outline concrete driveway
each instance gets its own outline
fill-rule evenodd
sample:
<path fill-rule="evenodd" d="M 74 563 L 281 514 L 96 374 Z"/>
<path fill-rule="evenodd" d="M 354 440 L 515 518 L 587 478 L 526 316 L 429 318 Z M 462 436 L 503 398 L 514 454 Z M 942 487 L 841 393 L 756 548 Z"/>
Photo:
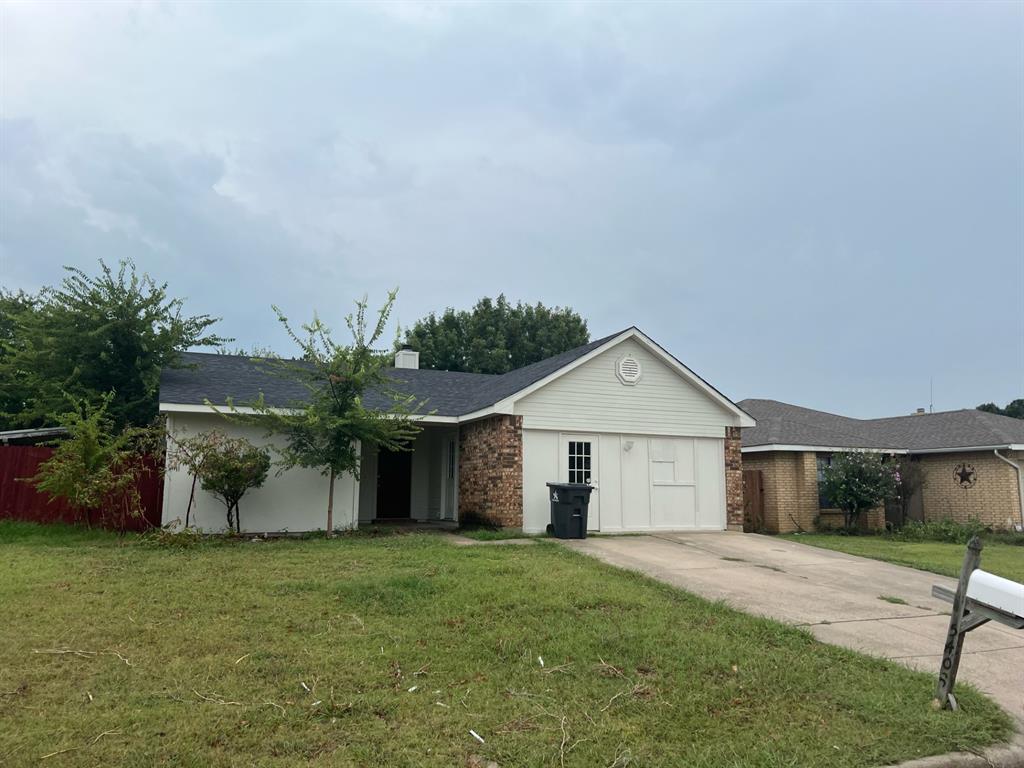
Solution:
<path fill-rule="evenodd" d="M 727 532 L 610 537 L 603 536 L 565 543 L 572 548 L 618 566 L 635 570 L 710 599 L 722 600 L 736 608 L 808 628 L 819 640 L 890 659 L 933 674 L 937 672 L 948 621 L 948 605 L 930 597 L 933 583 L 956 587 L 955 579 L 766 536 Z M 993 697 L 1024 726 L 1024 633 L 991 622 L 967 636 L 959 677 Z M 906 604 L 887 603 L 882 596 L 902 599 Z"/>

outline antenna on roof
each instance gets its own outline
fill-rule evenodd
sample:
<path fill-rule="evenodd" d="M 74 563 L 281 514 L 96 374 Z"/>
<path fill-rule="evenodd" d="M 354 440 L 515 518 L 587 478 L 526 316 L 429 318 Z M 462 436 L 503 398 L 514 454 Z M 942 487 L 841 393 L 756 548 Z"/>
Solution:
<path fill-rule="evenodd" d="M 930 385 L 929 408 L 929 414 L 934 412 L 934 389 L 933 385 L 934 379 L 933 375 L 930 379 Z"/>

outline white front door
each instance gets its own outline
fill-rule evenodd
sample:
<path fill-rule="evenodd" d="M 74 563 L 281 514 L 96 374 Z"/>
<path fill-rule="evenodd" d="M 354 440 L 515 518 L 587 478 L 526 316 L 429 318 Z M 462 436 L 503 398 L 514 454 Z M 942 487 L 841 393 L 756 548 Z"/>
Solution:
<path fill-rule="evenodd" d="M 560 465 L 560 479 L 565 482 L 576 483 L 586 483 L 593 486 L 588 509 L 588 530 L 599 530 L 600 512 L 598 435 L 579 435 L 565 434 L 561 436 Z"/>

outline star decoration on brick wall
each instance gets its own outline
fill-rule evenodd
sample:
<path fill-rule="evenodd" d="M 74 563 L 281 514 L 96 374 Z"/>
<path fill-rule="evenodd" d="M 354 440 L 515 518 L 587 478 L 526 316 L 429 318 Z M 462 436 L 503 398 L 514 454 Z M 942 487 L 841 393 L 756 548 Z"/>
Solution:
<path fill-rule="evenodd" d="M 954 475 L 959 486 L 963 488 L 970 488 L 975 485 L 977 476 L 974 467 L 968 464 L 962 463 L 955 468 Z"/>

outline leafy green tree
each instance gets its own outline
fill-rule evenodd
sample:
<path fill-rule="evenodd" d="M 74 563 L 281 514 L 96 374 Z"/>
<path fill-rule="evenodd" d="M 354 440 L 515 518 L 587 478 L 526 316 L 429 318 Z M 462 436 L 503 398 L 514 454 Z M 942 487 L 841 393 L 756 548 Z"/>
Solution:
<path fill-rule="evenodd" d="M 1024 419 L 1024 399 L 1015 399 L 1007 404 L 1005 408 L 1001 408 L 992 402 L 979 405 L 976 410 L 978 410 L 1019 419 Z"/>
<path fill-rule="evenodd" d="M 885 500 L 894 496 L 897 491 L 897 469 L 890 463 L 884 463 L 880 454 L 861 451 L 834 453 L 830 464 L 824 469 L 821 491 L 835 506 L 843 511 L 845 529 L 852 530 L 857 526 L 861 511 L 876 507 Z"/>
<path fill-rule="evenodd" d="M 149 424 L 157 414 L 157 397 L 161 367 L 178 365 L 178 352 L 193 346 L 218 346 L 227 340 L 208 331 L 217 320 L 207 315 L 184 316 L 182 299 L 168 297 L 167 284 L 158 284 L 146 274 L 138 275 L 132 261 L 122 261 L 116 272 L 100 260 L 100 273 L 93 277 L 76 268 L 65 267 L 68 274 L 59 287 L 44 289 L 30 307 L 5 316 L 13 329 L 0 338 L 0 404 L 5 408 L 0 420 L 10 426 L 37 426 L 48 422 L 63 407 L 64 393 L 96 405 L 105 394 L 114 392 L 105 409 L 116 426 Z"/>
<path fill-rule="evenodd" d="M 195 461 L 194 470 L 202 488 L 220 500 L 226 507 L 228 528 L 241 533 L 239 502 L 250 489 L 261 487 L 267 478 L 271 465 L 270 453 L 264 448 L 256 447 L 244 438 L 231 438 L 216 429 L 190 439 L 190 457 Z"/>
<path fill-rule="evenodd" d="M 8 414 L 17 414 L 22 412 L 33 393 L 32 387 L 22 378 L 14 375 L 14 369 L 4 364 L 24 346 L 24 338 L 19 328 L 26 324 L 29 316 L 36 311 L 39 303 L 39 297 L 19 291 L 13 292 L 0 289 L 0 370 L 4 375 L 4 379 L 0 380 L 0 429 L 9 429 L 15 426 Z"/>
<path fill-rule="evenodd" d="M 335 342 L 328 327 L 315 315 L 312 322 L 301 326 L 302 335 L 295 331 L 281 311 L 274 306 L 277 317 L 301 352 L 297 361 L 277 358 L 262 361 L 270 370 L 300 384 L 308 394 L 304 399 L 296 402 L 267 404 L 262 394 L 256 402 L 245 404 L 254 409 L 255 414 L 242 414 L 231 404 L 230 418 L 263 427 L 269 435 L 281 435 L 285 444 L 277 449 L 282 458 L 282 470 L 294 467 L 314 468 L 328 477 L 327 536 L 334 535 L 333 506 L 335 477 L 346 472 L 359 477 L 362 444 L 392 450 L 408 450 L 411 441 L 421 429 L 414 419 L 419 403 L 397 390 L 386 372 L 389 360 L 372 349 L 382 337 L 398 291 L 391 291 L 372 328 L 366 324 L 367 299 L 357 302 L 355 313 L 347 316 L 346 323 L 352 335 L 352 344 L 346 345 Z M 370 391 L 383 407 L 371 408 L 364 405 L 364 398 Z"/>
<path fill-rule="evenodd" d="M 433 312 L 405 331 L 405 342 L 420 353 L 421 367 L 442 370 L 500 374 L 527 365 L 587 343 L 590 339 L 586 321 L 570 308 L 547 307 L 540 303 L 530 305 L 519 302 L 512 306 L 502 294 L 497 299 L 483 298 L 469 311 L 448 308 L 439 317 Z"/>
<path fill-rule="evenodd" d="M 79 519 L 91 525 L 93 511 L 99 511 L 103 520 L 117 519 L 123 531 L 127 518 L 142 515 L 141 501 L 137 488 L 137 480 L 145 469 L 141 461 L 145 447 L 152 437 L 147 430 L 132 427 L 119 429 L 107 411 L 114 396 L 108 394 L 101 397 L 98 406 L 86 400 L 74 401 L 74 409 L 60 415 L 58 423 L 67 430 L 67 436 L 56 442 L 55 454 L 41 464 L 37 473 L 30 481 L 38 491 L 47 493 L 51 499 L 63 498 L 71 505 Z"/>

